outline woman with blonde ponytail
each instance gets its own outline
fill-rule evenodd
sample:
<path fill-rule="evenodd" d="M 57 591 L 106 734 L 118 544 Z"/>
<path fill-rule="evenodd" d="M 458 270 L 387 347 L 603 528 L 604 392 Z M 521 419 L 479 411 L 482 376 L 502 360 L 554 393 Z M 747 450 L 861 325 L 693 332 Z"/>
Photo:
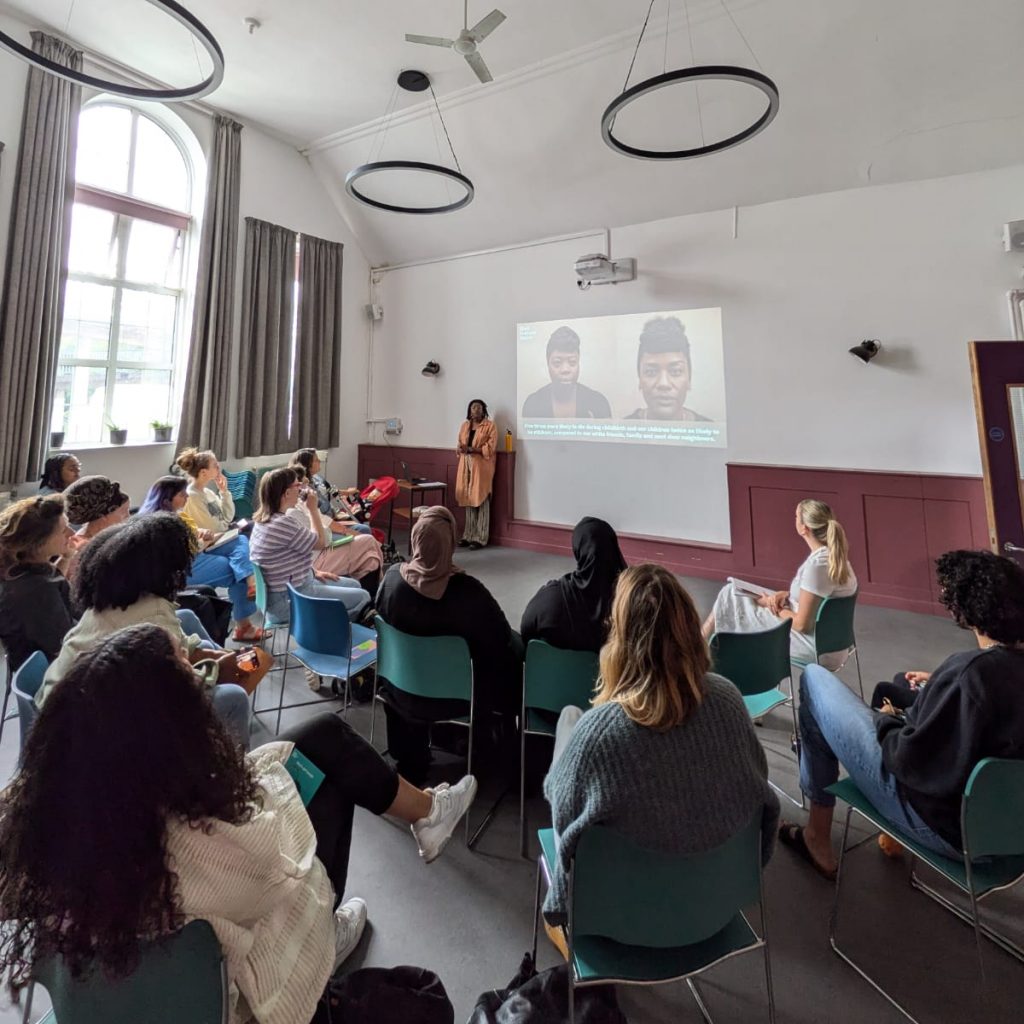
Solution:
<path fill-rule="evenodd" d="M 711 614 L 704 625 L 704 635 L 709 638 L 715 631 L 743 633 L 770 630 L 786 619 L 792 620 L 791 653 L 794 662 L 805 664 L 815 661 L 814 632 L 817 613 L 822 601 L 829 597 L 845 597 L 857 592 L 857 580 L 849 559 L 848 543 L 845 531 L 828 504 L 816 499 L 805 499 L 796 506 L 795 529 L 810 549 L 810 553 L 798 570 L 788 590 L 760 595 L 752 594 L 741 584 L 731 581 L 720 591 Z M 844 656 L 840 654 L 822 656 L 821 664 L 833 669 L 840 667 Z"/>

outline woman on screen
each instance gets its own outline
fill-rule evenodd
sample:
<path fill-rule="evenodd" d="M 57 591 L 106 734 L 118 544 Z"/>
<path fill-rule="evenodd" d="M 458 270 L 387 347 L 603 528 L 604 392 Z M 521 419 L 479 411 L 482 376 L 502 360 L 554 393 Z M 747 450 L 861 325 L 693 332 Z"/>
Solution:
<path fill-rule="evenodd" d="M 580 371 L 580 339 L 576 331 L 564 325 L 559 327 L 551 334 L 546 347 L 546 359 L 550 383 L 529 395 L 523 405 L 522 418 L 551 418 L 566 417 L 575 419 L 594 418 L 611 419 L 611 408 L 604 395 L 579 383 Z"/>
<path fill-rule="evenodd" d="M 640 336 L 637 358 L 638 385 L 645 404 L 624 418 L 632 420 L 661 420 L 706 422 L 710 419 L 687 407 L 686 403 L 692 380 L 692 370 L 689 341 L 683 323 L 676 317 L 655 317 L 646 323 Z"/>
<path fill-rule="evenodd" d="M 792 620 L 791 655 L 794 661 L 804 665 L 815 661 L 814 631 L 817 612 L 822 601 L 829 597 L 845 597 L 856 593 L 858 585 L 848 554 L 846 533 L 828 504 L 815 499 L 805 499 L 796 506 L 795 529 L 810 549 L 810 553 L 798 570 L 788 590 L 757 596 L 745 593 L 733 583 L 727 584 L 719 593 L 712 612 L 704 626 L 704 634 L 707 639 L 716 631 L 739 633 L 764 631 L 774 628 L 787 619 Z M 821 658 L 821 664 L 830 669 L 838 669 L 846 658 L 844 652 Z"/>
<path fill-rule="evenodd" d="M 469 403 L 466 418 L 459 431 L 457 451 L 460 457 L 457 473 L 456 498 L 458 504 L 466 508 L 465 527 L 459 545 L 476 550 L 487 545 L 490 531 L 490 499 L 496 462 L 497 436 L 496 425 L 489 419 L 486 403 L 478 398 Z"/>

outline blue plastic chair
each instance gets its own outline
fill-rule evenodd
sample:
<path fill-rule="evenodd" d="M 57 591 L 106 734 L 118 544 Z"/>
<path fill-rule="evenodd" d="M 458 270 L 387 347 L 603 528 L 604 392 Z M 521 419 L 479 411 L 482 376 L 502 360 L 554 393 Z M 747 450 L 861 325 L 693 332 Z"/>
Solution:
<path fill-rule="evenodd" d="M 35 702 L 35 697 L 41 687 L 45 673 L 50 663 L 42 652 L 36 651 L 26 659 L 14 674 L 11 687 L 17 701 L 20 733 L 20 746 L 19 761 L 24 750 L 28 735 L 39 713 L 39 709 Z"/>
<path fill-rule="evenodd" d="M 129 977 L 112 982 L 100 971 L 95 971 L 78 980 L 73 980 L 62 960 L 51 960 L 35 965 L 23 1015 L 25 1024 L 30 1020 L 34 984 L 41 984 L 49 993 L 53 1007 L 37 1024 L 165 1024 L 226 1024 L 229 1018 L 229 990 L 224 958 L 215 933 L 207 921 L 196 919 L 174 934 L 145 945 L 138 965 Z"/>
<path fill-rule="evenodd" d="M 918 843 L 879 813 L 850 778 L 844 778 L 827 789 L 848 805 L 838 865 L 834 903 L 830 927 L 830 940 L 833 950 L 908 1019 L 917 1023 L 914 1017 L 838 946 L 838 921 L 844 860 L 852 812 L 856 811 L 967 895 L 970 906 L 969 913 L 911 872 L 912 885 L 974 928 L 982 984 L 985 980 L 982 934 L 1019 961 L 1024 962 L 1024 948 L 980 920 L 978 905 L 988 895 L 1014 886 L 1024 878 L 1024 760 L 985 758 L 975 766 L 966 784 L 961 805 L 961 826 L 964 860 L 943 857 Z"/>
<path fill-rule="evenodd" d="M 575 1021 L 575 988 L 602 983 L 651 984 L 685 980 L 707 1022 L 712 1020 L 696 983 L 697 975 L 740 953 L 763 950 L 770 1022 L 776 1020 L 767 934 L 761 856 L 761 811 L 748 824 L 716 849 L 697 855 L 674 855 L 646 850 L 610 828 L 595 826 L 582 833 L 570 863 L 567 938 L 569 953 L 569 1022 Z M 550 884 L 557 853 L 554 831 L 549 829 L 538 832 L 542 852 L 538 862 L 533 948 L 535 962 L 543 877 Z M 760 908 L 761 937 L 753 930 L 742 910 L 756 901 Z"/>
<path fill-rule="evenodd" d="M 550 715 L 558 715 L 567 705 L 585 709 L 589 706 L 599 672 L 599 659 L 597 653 L 561 649 L 541 640 L 532 640 L 527 644 L 523 672 L 523 695 L 520 722 L 521 757 L 520 802 L 520 850 L 523 857 L 527 856 L 525 795 L 526 735 L 539 735 L 554 737 L 556 729 L 550 720 Z"/>
<path fill-rule="evenodd" d="M 799 735 L 796 714 L 795 690 L 792 677 L 792 665 L 790 651 L 791 620 L 783 620 L 779 625 L 766 631 L 743 633 L 715 633 L 708 642 L 712 658 L 712 671 L 730 680 L 739 690 L 752 720 L 758 721 L 776 707 L 786 704 L 790 705 L 794 737 Z M 803 806 L 803 799 L 798 801 L 769 780 L 775 790 L 797 806 Z M 780 681 L 789 678 L 789 696 L 779 687 Z"/>

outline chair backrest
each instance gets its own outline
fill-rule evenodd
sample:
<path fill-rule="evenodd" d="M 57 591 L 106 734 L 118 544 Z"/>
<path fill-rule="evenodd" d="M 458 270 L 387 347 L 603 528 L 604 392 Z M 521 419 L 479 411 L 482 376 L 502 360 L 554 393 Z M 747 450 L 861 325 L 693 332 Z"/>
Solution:
<path fill-rule="evenodd" d="M 574 935 L 599 935 L 627 944 L 653 947 L 681 946 L 699 942 L 719 932 L 742 908 L 760 900 L 761 844 L 761 810 L 748 823 L 720 846 L 702 854 L 673 855 L 644 849 L 608 827 L 596 826 L 583 832 L 574 854 L 572 912 Z"/>
<path fill-rule="evenodd" d="M 256 484 L 256 474 L 252 469 L 234 472 L 223 470 L 235 507 L 235 515 L 238 519 L 251 518 L 253 511 L 253 502 Z"/>
<path fill-rule="evenodd" d="M 39 710 L 35 702 L 35 697 L 42 684 L 49 663 L 42 651 L 36 651 L 26 659 L 14 674 L 12 682 L 12 691 L 15 695 L 18 707 L 20 734 L 20 750 L 24 749 L 28 734 L 38 715 Z"/>
<path fill-rule="evenodd" d="M 351 651 L 351 626 L 347 608 L 339 598 L 308 596 L 296 590 L 290 582 L 287 586 L 290 608 L 291 634 L 298 646 L 319 654 L 349 658 Z"/>
<path fill-rule="evenodd" d="M 205 920 L 194 920 L 173 935 L 145 945 L 137 969 L 127 978 L 112 982 L 100 971 L 92 971 L 80 980 L 73 980 L 63 962 L 57 958 L 35 966 L 33 976 L 49 993 L 57 1019 L 62 1024 L 179 1024 L 222 1024 L 228 1020 L 228 988 L 222 952 L 212 927 Z"/>
<path fill-rule="evenodd" d="M 790 637 L 793 621 L 786 619 L 770 630 L 746 633 L 715 632 L 709 643 L 712 660 L 712 671 L 730 680 L 744 696 L 753 696 L 776 688 L 782 680 L 791 675 Z"/>
<path fill-rule="evenodd" d="M 527 644 L 524 668 L 524 699 L 526 708 L 536 708 L 558 713 L 565 707 L 572 705 L 585 709 L 589 706 L 599 672 L 599 657 L 597 653 L 561 649 L 541 640 L 532 640 Z"/>
<path fill-rule="evenodd" d="M 255 586 L 255 602 L 259 611 L 265 614 L 267 607 L 268 592 L 264 574 L 260 566 L 253 562 L 253 574 Z"/>
<path fill-rule="evenodd" d="M 412 695 L 435 698 L 472 700 L 472 664 L 468 646 L 463 638 L 451 636 L 417 637 L 400 631 L 378 616 L 375 621 L 378 637 L 378 649 L 377 674 L 395 687 Z"/>
<path fill-rule="evenodd" d="M 985 758 L 974 767 L 965 787 L 962 808 L 962 829 L 964 841 L 972 859 L 985 856 L 1024 856 L 1024 760 Z"/>
<path fill-rule="evenodd" d="M 855 608 L 858 592 L 845 597 L 827 597 L 820 604 L 816 615 L 815 634 L 815 646 L 818 654 L 846 651 L 856 646 L 854 627 Z"/>

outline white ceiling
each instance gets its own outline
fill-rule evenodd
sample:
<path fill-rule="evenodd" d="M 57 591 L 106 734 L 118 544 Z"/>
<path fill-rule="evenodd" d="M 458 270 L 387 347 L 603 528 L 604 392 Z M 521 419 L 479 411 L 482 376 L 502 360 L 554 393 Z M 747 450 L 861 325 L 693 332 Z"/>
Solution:
<path fill-rule="evenodd" d="M 599 135 L 600 112 L 620 90 L 649 0 L 471 0 L 470 24 L 498 5 L 509 17 L 481 47 L 497 81 L 481 86 L 457 54 L 404 42 L 403 32 L 453 36 L 462 25 L 461 0 L 186 0 L 186 4 L 212 30 L 226 52 L 226 81 L 208 102 L 262 124 L 309 150 L 312 162 L 376 263 L 489 247 L 526 239 L 869 184 L 900 181 L 1024 163 L 1024 4 L 1017 0 L 859 0 L 855 4 L 810 0 L 657 0 L 631 82 L 680 65 L 715 62 L 758 65 L 780 85 L 781 114 L 760 137 L 729 152 L 696 160 L 656 164 L 625 158 L 606 148 Z M 377 124 L 394 94 L 394 77 L 405 66 L 430 73 L 459 163 L 477 186 L 475 202 L 457 214 L 418 218 L 374 211 L 350 202 L 339 186 L 348 170 L 372 156 L 451 162 L 442 129 L 419 95 L 401 93 L 387 133 Z M 143 0 L 18 0 L 0 5 L 63 32 L 77 42 L 176 85 L 197 71 L 197 58 L 186 35 Z M 701 132 L 695 95 L 682 89 L 664 92 L 619 117 L 618 129 L 640 143 L 694 144 Z M 699 112 L 707 138 L 736 127 L 758 110 L 756 93 L 702 87 Z M 383 185 L 379 196 L 438 201 L 444 186 L 398 180 Z M 258 17 L 264 26 L 251 37 L 242 23 L 245 16 Z"/>

